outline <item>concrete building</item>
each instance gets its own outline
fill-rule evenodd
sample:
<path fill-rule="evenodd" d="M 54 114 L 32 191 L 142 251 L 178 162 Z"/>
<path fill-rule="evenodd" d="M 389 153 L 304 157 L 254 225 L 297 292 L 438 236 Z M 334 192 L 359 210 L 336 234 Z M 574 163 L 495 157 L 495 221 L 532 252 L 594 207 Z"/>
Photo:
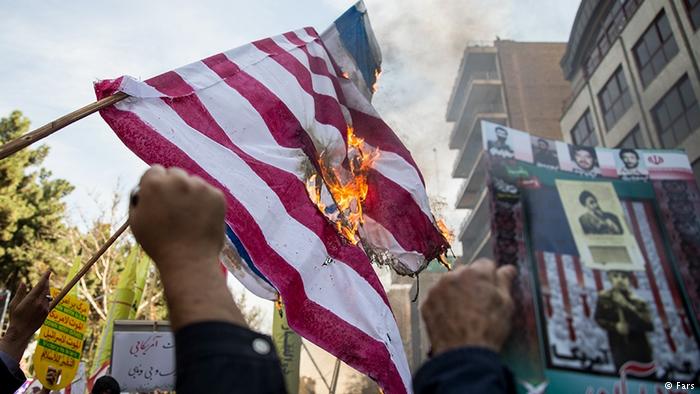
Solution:
<path fill-rule="evenodd" d="M 425 324 L 420 314 L 420 307 L 425 300 L 430 290 L 447 270 L 435 260 L 426 269 L 419 275 L 418 279 L 404 276 L 399 276 L 392 272 L 392 284 L 387 294 L 401 334 L 404 348 L 411 372 L 415 373 L 425 362 L 430 348 L 430 344 Z M 455 264 L 455 259 L 449 259 L 451 264 Z"/>
<path fill-rule="evenodd" d="M 693 0 L 583 0 L 578 10 L 564 58 L 560 61 L 565 77 L 571 81 L 573 94 L 566 102 L 561 120 L 561 127 L 566 141 L 577 144 L 611 147 L 668 148 L 681 148 L 686 150 L 696 176 L 700 182 L 700 109 L 698 103 L 700 88 L 698 65 L 700 58 L 700 2 Z"/>
<path fill-rule="evenodd" d="M 472 210 L 461 225 L 458 235 L 463 247 L 463 261 L 471 261 L 477 257 L 491 256 L 492 242 L 490 227 L 490 207 L 485 184 L 485 170 L 480 121 L 485 120 L 527 131 L 533 134 L 552 139 L 562 139 L 559 122 L 564 101 L 571 93 L 570 85 L 563 77 L 559 62 L 566 48 L 565 43 L 532 43 L 498 40 L 488 45 L 479 44 L 467 45 L 447 108 L 446 121 L 454 122 L 449 141 L 449 148 L 459 150 L 452 176 L 465 179 L 457 199 L 456 208 Z"/>

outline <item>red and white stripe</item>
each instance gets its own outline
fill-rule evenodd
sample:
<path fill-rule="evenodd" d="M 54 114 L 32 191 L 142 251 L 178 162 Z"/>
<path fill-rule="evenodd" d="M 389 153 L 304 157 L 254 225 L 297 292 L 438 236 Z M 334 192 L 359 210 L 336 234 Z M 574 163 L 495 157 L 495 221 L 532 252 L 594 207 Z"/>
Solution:
<path fill-rule="evenodd" d="M 224 192 L 228 205 L 226 220 L 235 231 L 257 267 L 279 290 L 287 307 L 290 326 L 300 334 L 316 343 L 358 370 L 372 377 L 389 393 L 410 392 L 410 373 L 398 329 L 384 291 L 365 254 L 360 248 L 346 243 L 309 198 L 305 189 L 304 170 L 322 152 L 340 166 L 345 160 L 345 124 L 341 105 L 329 105 L 329 98 L 338 101 L 328 77 L 312 73 L 308 62 L 302 62 L 304 50 L 314 46 L 322 49 L 316 36 L 301 31 L 292 33 L 305 44 L 293 43 L 283 36 L 261 41 L 211 57 L 141 83 L 127 77 L 98 83 L 96 89 L 99 99 L 120 90 L 134 96 L 100 112 L 102 116 L 126 145 L 147 163 L 180 167 L 204 179 Z"/>

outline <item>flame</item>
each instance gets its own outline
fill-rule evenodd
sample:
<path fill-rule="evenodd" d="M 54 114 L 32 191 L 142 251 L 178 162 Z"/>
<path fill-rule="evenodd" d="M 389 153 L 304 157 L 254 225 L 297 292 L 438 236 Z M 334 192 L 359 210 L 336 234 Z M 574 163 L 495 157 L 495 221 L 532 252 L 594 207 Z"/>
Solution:
<path fill-rule="evenodd" d="M 348 124 L 347 133 L 348 158 L 350 165 L 350 171 L 344 168 L 333 168 L 323 165 L 323 160 L 320 160 L 322 180 L 316 173 L 309 176 L 306 183 L 307 191 L 311 199 L 326 216 L 330 216 L 325 212 L 326 206 L 322 201 L 322 181 L 324 181 L 328 191 L 332 197 L 334 203 L 339 212 L 337 217 L 329 218 L 335 223 L 337 231 L 355 245 L 359 242 L 358 230 L 364 222 L 362 206 L 368 193 L 368 185 L 367 181 L 368 171 L 380 155 L 377 149 L 367 150 L 363 139 L 356 136 L 353 127 Z"/>
<path fill-rule="evenodd" d="M 454 239 L 455 239 L 454 234 L 448 227 L 444 221 L 443 219 L 437 219 L 436 223 L 438 228 L 447 241 L 451 244 Z"/>
<path fill-rule="evenodd" d="M 344 71 L 341 73 L 341 77 L 345 79 L 350 79 L 350 76 L 348 72 Z"/>
<path fill-rule="evenodd" d="M 275 310 L 279 313 L 280 317 L 283 317 L 283 303 L 282 298 L 280 293 L 277 293 L 276 295 L 276 299 L 274 302 Z"/>
<path fill-rule="evenodd" d="M 378 89 L 378 85 L 382 70 L 380 69 L 382 68 L 379 68 L 375 69 L 375 81 L 372 86 L 371 89 L 372 93 L 375 93 Z"/>

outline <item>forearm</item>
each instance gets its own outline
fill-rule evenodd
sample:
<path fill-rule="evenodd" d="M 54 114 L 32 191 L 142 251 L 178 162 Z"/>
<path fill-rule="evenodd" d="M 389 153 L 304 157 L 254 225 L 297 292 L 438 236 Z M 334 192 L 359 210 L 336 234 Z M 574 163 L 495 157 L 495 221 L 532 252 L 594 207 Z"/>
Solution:
<path fill-rule="evenodd" d="M 190 324 L 206 321 L 218 321 L 227 322 L 246 327 L 242 314 L 233 301 L 215 257 L 203 259 L 177 262 L 170 264 L 165 268 L 159 265 L 160 274 L 164 287 L 170 315 L 171 324 L 174 331 Z"/>
<path fill-rule="evenodd" d="M 33 333 L 29 334 L 19 332 L 10 325 L 4 337 L 0 339 L 0 351 L 4 352 L 17 361 L 21 360 L 24 352 L 28 345 Z"/>

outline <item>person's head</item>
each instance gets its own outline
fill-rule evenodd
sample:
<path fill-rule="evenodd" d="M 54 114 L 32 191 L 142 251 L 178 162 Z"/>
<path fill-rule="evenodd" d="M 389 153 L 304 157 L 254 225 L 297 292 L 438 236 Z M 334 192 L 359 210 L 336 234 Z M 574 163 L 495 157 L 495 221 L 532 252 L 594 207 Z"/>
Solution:
<path fill-rule="evenodd" d="M 635 150 L 627 148 L 620 149 L 619 156 L 622 161 L 627 169 L 634 169 L 638 167 L 639 163 L 639 155 Z"/>
<path fill-rule="evenodd" d="M 588 171 L 592 170 L 596 164 L 596 155 L 594 149 L 590 147 L 582 146 L 577 146 L 573 148 L 573 159 L 576 164 L 583 170 Z"/>
<path fill-rule="evenodd" d="M 508 133 L 506 129 L 502 127 L 496 127 L 495 131 L 498 141 L 503 142 L 507 139 Z"/>
<path fill-rule="evenodd" d="M 579 201 L 581 205 L 585 207 L 589 210 L 596 213 L 600 213 L 601 210 L 597 199 L 594 194 L 588 191 L 583 191 L 579 196 Z"/>
<path fill-rule="evenodd" d="M 607 277 L 610 282 L 613 289 L 620 290 L 628 290 L 630 285 L 630 279 L 631 273 L 626 271 L 612 270 L 607 271 Z"/>
<path fill-rule="evenodd" d="M 91 394 L 119 394 L 121 391 L 120 387 L 117 381 L 111 376 L 106 375 L 97 379 L 92 389 Z"/>
<path fill-rule="evenodd" d="M 546 139 L 539 138 L 537 142 L 537 145 L 539 149 L 545 151 L 549 149 L 549 142 L 545 140 Z"/>

